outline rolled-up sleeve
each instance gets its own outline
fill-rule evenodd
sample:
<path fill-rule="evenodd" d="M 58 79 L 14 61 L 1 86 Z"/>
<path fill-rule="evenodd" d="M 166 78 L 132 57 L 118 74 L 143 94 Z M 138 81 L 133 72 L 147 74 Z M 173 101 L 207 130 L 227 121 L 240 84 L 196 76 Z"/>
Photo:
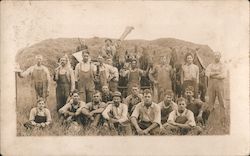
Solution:
<path fill-rule="evenodd" d="M 124 122 L 128 120 L 127 113 L 128 115 L 128 109 L 127 105 L 123 104 L 122 110 L 122 114 L 119 120 L 117 120 L 121 123 Z"/>
<path fill-rule="evenodd" d="M 23 77 L 26 77 L 32 73 L 34 69 L 34 66 L 29 67 L 28 69 L 21 73 L 22 78 Z"/>
<path fill-rule="evenodd" d="M 154 111 L 155 111 L 154 115 L 154 119 L 153 122 L 158 123 L 160 126 L 161 124 L 161 110 L 159 105 L 156 105 Z"/>
<path fill-rule="evenodd" d="M 78 63 L 75 68 L 75 81 L 78 81 L 79 75 L 79 73 L 80 63 Z"/>
<path fill-rule="evenodd" d="M 47 118 L 47 122 L 52 122 L 52 120 L 51 115 L 49 109 L 45 109 L 45 113 Z"/>
<path fill-rule="evenodd" d="M 167 123 L 171 123 L 175 121 L 176 117 L 175 113 L 176 115 L 175 111 L 176 110 L 172 111 L 169 115 L 167 122 Z"/>
<path fill-rule="evenodd" d="M 188 118 L 187 124 L 193 127 L 193 126 L 197 126 L 196 125 L 193 112 L 189 111 L 188 110 L 187 116 L 187 120 Z"/>
<path fill-rule="evenodd" d="M 36 120 L 35 119 L 36 112 L 36 108 L 32 108 L 30 112 L 29 120 L 32 121 Z"/>
<path fill-rule="evenodd" d="M 208 66 L 205 71 L 205 75 L 209 78 L 211 74 L 211 64 L 209 65 Z"/>
<path fill-rule="evenodd" d="M 130 118 L 135 117 L 137 120 L 139 116 L 140 104 L 138 104 L 135 108 L 131 116 L 132 117 Z"/>
<path fill-rule="evenodd" d="M 112 105 L 111 103 L 110 106 L 109 104 L 103 112 L 102 111 L 102 115 L 105 119 L 109 120 L 109 115 L 107 114 L 111 111 Z"/>

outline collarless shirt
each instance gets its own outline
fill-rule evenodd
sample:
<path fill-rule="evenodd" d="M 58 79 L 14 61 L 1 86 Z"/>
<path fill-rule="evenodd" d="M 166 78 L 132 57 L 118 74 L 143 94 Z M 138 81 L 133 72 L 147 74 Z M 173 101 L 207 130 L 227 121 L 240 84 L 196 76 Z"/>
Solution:
<path fill-rule="evenodd" d="M 161 115 L 160 106 L 157 104 L 153 102 L 152 102 L 151 106 L 147 107 L 144 104 L 144 102 L 140 102 L 142 103 L 137 104 L 131 116 L 132 117 L 134 117 L 138 119 L 138 117 L 140 121 L 142 121 L 156 123 L 160 125 L 161 125 Z"/>
<path fill-rule="evenodd" d="M 199 82 L 199 67 L 197 65 L 193 64 L 187 65 L 189 64 L 186 64 L 182 66 L 184 76 L 183 74 L 183 81 L 190 80 L 196 80 L 198 84 Z"/>

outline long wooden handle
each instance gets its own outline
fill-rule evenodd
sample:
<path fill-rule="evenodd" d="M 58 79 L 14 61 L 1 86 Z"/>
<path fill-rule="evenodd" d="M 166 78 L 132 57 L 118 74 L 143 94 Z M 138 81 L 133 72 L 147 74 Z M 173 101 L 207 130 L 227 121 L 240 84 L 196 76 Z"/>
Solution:
<path fill-rule="evenodd" d="M 122 41 L 126 38 L 129 33 L 135 28 L 131 26 L 127 26 L 125 29 L 125 31 L 124 31 L 119 39 Z"/>

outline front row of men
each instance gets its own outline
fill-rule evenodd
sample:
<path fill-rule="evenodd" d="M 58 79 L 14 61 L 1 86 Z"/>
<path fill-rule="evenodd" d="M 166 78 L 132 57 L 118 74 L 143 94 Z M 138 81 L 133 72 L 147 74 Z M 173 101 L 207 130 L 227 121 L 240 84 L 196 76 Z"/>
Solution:
<path fill-rule="evenodd" d="M 186 97 L 177 99 L 177 105 L 173 100 L 173 95 L 172 91 L 168 91 L 163 101 L 157 104 L 152 101 L 152 95 L 151 90 L 146 89 L 140 95 L 138 86 L 135 85 L 132 89 L 132 94 L 123 100 L 120 92 L 116 91 L 112 97 L 112 101 L 104 102 L 102 100 L 102 94 L 98 91 L 94 92 L 92 99 L 92 102 L 86 103 L 80 100 L 79 92 L 77 90 L 73 91 L 71 98 L 67 102 L 59 111 L 59 113 L 64 124 L 69 125 L 73 123 L 75 124 L 89 126 L 92 128 L 102 125 L 107 130 L 113 131 L 120 135 L 131 135 L 135 134 L 140 135 L 171 135 L 200 134 L 203 129 L 195 124 L 200 123 L 204 124 L 209 114 L 204 104 L 199 100 L 195 100 L 192 98 L 193 94 L 192 88 L 187 88 L 186 93 Z M 37 107 L 33 108 L 30 113 L 30 121 L 29 121 L 23 125 L 27 128 L 51 126 L 51 118 L 49 110 L 45 107 L 45 103 L 43 99 L 38 99 L 37 103 Z"/>

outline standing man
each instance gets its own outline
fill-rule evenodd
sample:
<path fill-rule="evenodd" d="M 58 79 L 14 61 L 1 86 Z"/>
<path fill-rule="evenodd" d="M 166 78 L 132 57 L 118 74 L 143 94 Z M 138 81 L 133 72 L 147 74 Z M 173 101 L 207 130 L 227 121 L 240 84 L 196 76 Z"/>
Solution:
<path fill-rule="evenodd" d="M 138 68 L 137 64 L 137 60 L 135 59 L 133 59 L 131 63 L 131 69 L 126 70 L 122 71 L 121 71 L 120 75 L 123 77 L 128 77 L 127 91 L 128 89 L 127 95 L 130 95 L 132 92 L 132 88 L 134 85 L 138 85 L 140 89 L 140 80 L 142 75 L 145 75 L 145 72 L 142 70 Z"/>
<path fill-rule="evenodd" d="M 74 73 L 72 69 L 68 64 L 69 63 L 67 57 L 65 56 L 61 58 L 60 59 L 60 66 L 55 69 L 54 82 L 55 80 L 57 84 L 56 91 L 57 107 L 57 111 L 65 105 L 68 98 L 71 92 L 73 92 L 75 88 L 75 84 Z"/>
<path fill-rule="evenodd" d="M 220 108 L 220 114 L 222 115 L 221 119 L 222 124 L 225 124 L 225 112 L 224 93 L 224 80 L 226 77 L 226 69 L 224 64 L 220 61 L 221 57 L 221 53 L 219 52 L 215 52 L 215 58 L 214 63 L 209 64 L 206 70 L 206 75 L 209 79 L 208 84 L 209 105 L 211 111 L 214 110 L 216 97 L 218 97 L 219 104 Z"/>
<path fill-rule="evenodd" d="M 199 76 L 199 67 L 197 65 L 193 64 L 193 58 L 194 58 L 192 54 L 191 53 L 187 53 L 185 57 L 185 63 L 182 67 L 181 84 L 182 84 L 183 96 L 184 96 L 186 88 L 189 86 L 192 86 L 194 89 L 194 97 L 197 98 L 198 96 L 198 92 Z"/>
<path fill-rule="evenodd" d="M 84 49 L 82 52 L 83 61 L 78 63 L 75 68 L 75 75 L 77 86 L 81 100 L 85 102 L 91 102 L 92 100 L 92 95 L 95 89 L 94 78 L 94 77 L 96 73 L 96 67 L 95 65 L 91 63 L 88 49 Z"/>
<path fill-rule="evenodd" d="M 103 116 L 106 120 L 106 126 L 109 126 L 109 128 L 114 130 L 119 133 L 117 134 L 122 134 L 121 132 L 126 135 L 131 135 L 132 133 L 131 126 L 128 117 L 128 108 L 126 104 L 121 103 L 121 93 L 117 91 L 116 91 L 113 96 L 113 100 L 106 108 L 103 112 L 102 114 Z"/>
<path fill-rule="evenodd" d="M 18 76 L 22 78 L 30 75 L 32 80 L 32 84 L 31 82 L 32 87 L 34 87 L 37 99 L 41 97 L 45 99 L 45 102 L 49 94 L 49 88 L 50 78 L 50 74 L 48 68 L 43 65 L 42 64 L 43 59 L 42 55 L 37 55 L 36 57 L 35 55 L 36 63 L 37 61 L 36 65 L 29 67 L 26 71 L 22 72 L 18 72 Z"/>
<path fill-rule="evenodd" d="M 144 101 L 136 105 L 136 106 L 131 116 L 131 121 L 136 130 L 137 134 L 140 135 L 158 134 L 160 133 L 161 119 L 161 110 L 159 105 L 153 102 L 152 101 L 152 94 L 150 90 L 149 89 L 145 89 L 143 93 Z"/>
<path fill-rule="evenodd" d="M 110 74 L 108 81 L 109 79 L 109 87 L 112 92 L 114 92 L 118 90 L 118 86 L 119 76 L 118 68 L 114 66 L 111 65 L 113 65 L 113 63 L 112 59 L 107 59 L 106 61 L 108 65 L 112 66 L 112 69 L 113 67 L 111 74 L 111 76 Z"/>
<path fill-rule="evenodd" d="M 158 101 L 162 101 L 163 100 L 167 90 L 172 90 L 172 82 L 173 72 L 172 68 L 169 64 L 169 60 L 166 56 L 162 56 L 160 59 L 160 65 L 155 66 L 151 72 L 150 70 L 149 77 L 154 84 L 154 87 L 156 87 L 158 95 Z"/>
<path fill-rule="evenodd" d="M 98 57 L 98 62 L 96 75 L 98 76 L 99 88 L 96 89 L 101 90 L 102 87 L 105 86 L 109 85 L 110 80 L 115 79 L 117 77 L 118 73 L 118 71 L 116 71 L 114 67 L 108 64 L 104 63 L 104 59 L 100 54 Z"/>

